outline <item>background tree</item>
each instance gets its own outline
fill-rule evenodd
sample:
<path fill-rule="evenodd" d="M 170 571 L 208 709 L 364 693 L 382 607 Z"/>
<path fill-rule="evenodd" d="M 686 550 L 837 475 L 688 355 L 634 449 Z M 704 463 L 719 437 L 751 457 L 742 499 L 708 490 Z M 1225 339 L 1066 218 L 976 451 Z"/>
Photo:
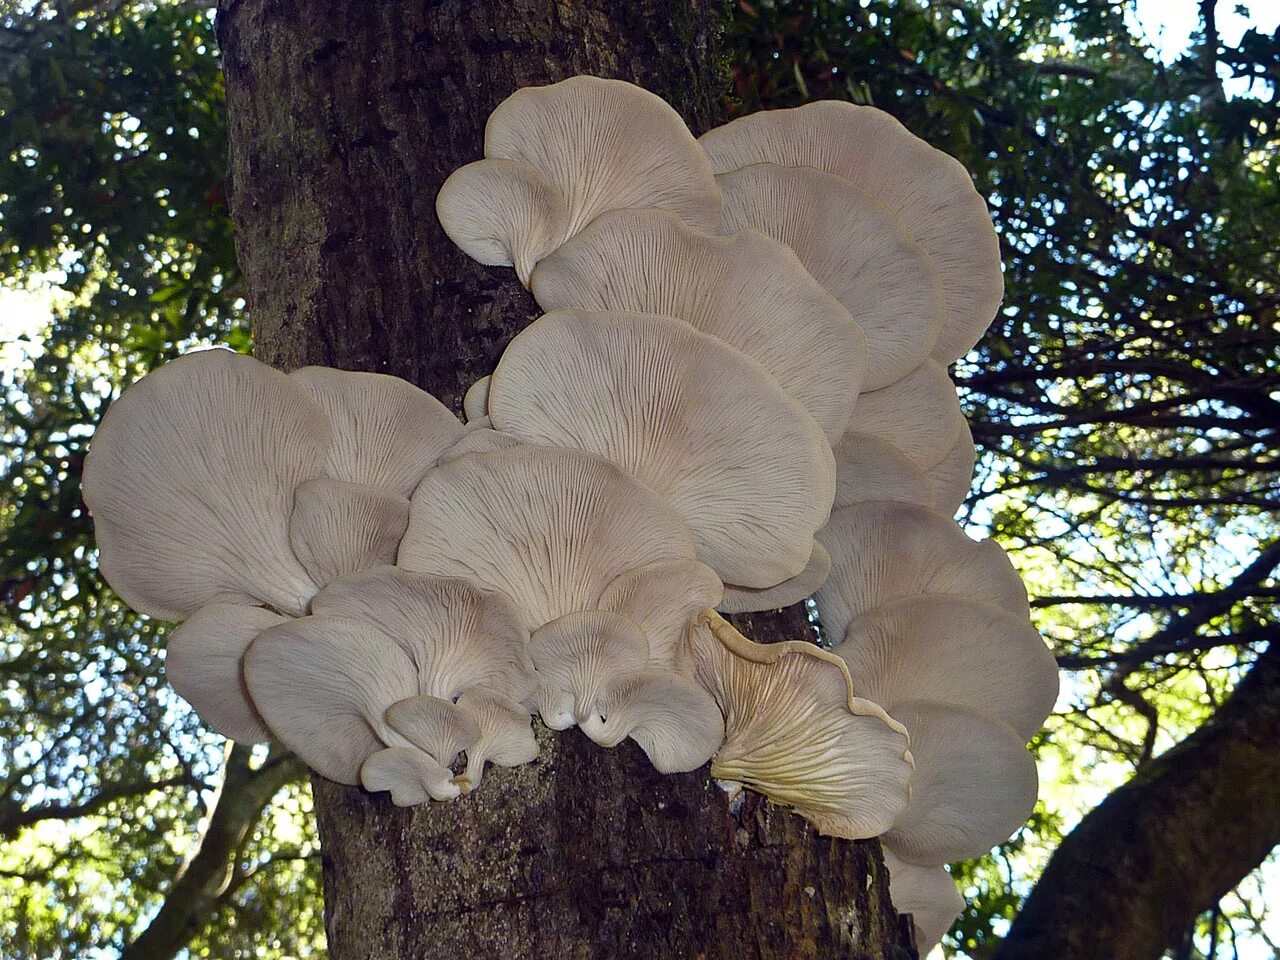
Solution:
<path fill-rule="evenodd" d="M 829 96 L 874 102 L 965 162 L 992 204 L 1005 249 L 1008 295 L 996 327 L 957 371 L 983 456 L 965 518 L 1014 548 L 1048 636 L 1073 679 L 1039 750 L 1050 787 L 1033 825 L 994 857 L 957 867 L 975 898 L 952 938 L 971 957 L 991 956 L 1036 873 L 1080 811 L 1129 769 L 1158 782 L 1164 751 L 1199 727 L 1210 738 L 1228 716 L 1257 724 L 1266 711 L 1221 707 L 1276 634 L 1277 380 L 1277 81 L 1280 41 L 1254 32 L 1224 43 L 1212 3 L 1201 4 L 1201 34 L 1183 57 L 1162 65 L 1132 28 L 1127 7 L 1014 0 L 996 5 L 871 3 L 738 3 L 727 24 L 736 97 L 728 114 Z M 77 481 L 84 442 L 108 398 L 146 369 L 199 342 L 220 341 L 247 349 L 246 291 L 235 267 L 223 189 L 223 90 L 209 16 L 193 6 L 143 3 L 25 3 L 7 13 L 0 39 L 0 231 L 0 267 L 10 287 L 58 288 L 50 327 L 5 348 L 1 575 L 5 605 L 0 765 L 0 945 L 13 956 L 81 955 L 94 945 L 151 957 L 197 952 L 306 956 L 322 949 L 308 794 L 288 760 L 222 748 L 163 686 L 156 627 L 128 613 L 94 574 Z M 1157 905 L 1181 914 L 1156 924 L 1172 956 L 1198 956 L 1259 932 L 1260 906 L 1248 884 L 1215 909 L 1211 903 L 1127 902 L 1126 911 Z M 1228 884 L 1246 877 L 1277 837 L 1251 821 L 1255 844 L 1221 864 Z M 1061 849 L 1105 856 L 1109 835 L 1081 831 Z M 1275 738 L 1258 749 L 1274 763 Z M 1249 96 L 1227 95 L 1252 78 Z"/>

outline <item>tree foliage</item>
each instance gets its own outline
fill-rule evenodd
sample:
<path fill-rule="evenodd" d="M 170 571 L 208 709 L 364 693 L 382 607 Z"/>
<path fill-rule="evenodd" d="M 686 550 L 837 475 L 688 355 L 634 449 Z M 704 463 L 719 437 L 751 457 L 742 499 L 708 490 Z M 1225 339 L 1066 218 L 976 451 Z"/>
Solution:
<path fill-rule="evenodd" d="M 832 97 L 877 104 L 965 163 L 992 207 L 1005 251 L 1007 298 L 993 330 L 956 371 L 982 456 L 964 519 L 1008 544 L 1030 584 L 1041 626 L 1071 677 L 1058 713 L 1039 741 L 1046 800 L 1028 828 L 990 858 L 954 867 L 973 899 L 951 942 L 970 957 L 990 957 L 1039 869 L 1084 808 L 1211 717 L 1277 631 L 1277 468 L 1280 170 L 1277 127 L 1280 39 L 1252 31 L 1224 44 L 1210 3 L 1201 4 L 1201 31 L 1189 51 L 1165 64 L 1135 31 L 1128 5 L 1009 0 L 984 4 L 822 0 L 738 1 L 727 24 L 734 87 L 726 115 Z M 300 771 L 285 758 L 224 748 L 163 684 L 163 628 L 129 612 L 97 576 L 78 480 L 86 441 L 106 404 L 133 378 L 194 344 L 216 341 L 247 350 L 250 307 L 241 298 L 223 186 L 226 134 L 211 14 L 190 4 L 85 1 L 0 6 L 0 224 L 1 324 L 30 289 L 53 309 L 48 325 L 3 346 L 0 580 L 4 634 L 0 649 L 0 954 L 16 957 L 82 956 L 94 947 L 129 957 L 318 955 L 323 949 L 314 843 Z M 1197 920 L 1170 955 L 1195 956 L 1229 937 L 1262 936 L 1252 879 L 1239 896 Z"/>

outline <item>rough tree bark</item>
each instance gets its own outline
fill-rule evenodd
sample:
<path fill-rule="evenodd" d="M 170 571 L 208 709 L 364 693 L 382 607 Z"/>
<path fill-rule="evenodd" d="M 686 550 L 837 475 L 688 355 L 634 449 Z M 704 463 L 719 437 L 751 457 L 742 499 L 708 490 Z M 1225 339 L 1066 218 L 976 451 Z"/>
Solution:
<path fill-rule="evenodd" d="M 588 73 L 636 81 L 666 97 L 698 131 L 718 119 L 720 87 L 716 56 L 719 0 L 540 0 L 347 3 L 343 0 L 224 0 L 217 20 L 225 66 L 231 141 L 232 214 L 248 286 L 258 357 L 287 370 L 309 362 L 390 373 L 417 383 L 457 409 L 466 386 L 491 370 L 504 344 L 538 312 L 509 270 L 483 268 L 458 252 L 441 232 L 433 212 L 435 194 L 449 171 L 481 155 L 483 125 L 490 111 L 516 88 Z M 821 839 L 797 817 L 752 797 L 732 807 L 703 770 L 686 776 L 659 777 L 630 743 L 608 752 L 572 732 L 543 738 L 543 758 L 526 768 L 488 773 L 481 791 L 461 802 L 402 811 L 358 789 L 313 780 L 324 855 L 329 947 L 334 960 L 484 957 L 861 958 L 910 957 L 914 951 L 890 905 L 878 845 Z"/>

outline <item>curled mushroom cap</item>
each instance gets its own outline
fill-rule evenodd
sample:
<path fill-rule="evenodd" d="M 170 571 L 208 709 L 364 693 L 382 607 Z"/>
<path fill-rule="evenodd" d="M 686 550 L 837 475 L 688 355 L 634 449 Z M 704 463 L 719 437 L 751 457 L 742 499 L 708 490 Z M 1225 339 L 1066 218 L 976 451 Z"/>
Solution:
<path fill-rule="evenodd" d="M 833 507 L 837 509 L 857 503 L 871 501 L 897 501 L 931 506 L 934 496 L 933 486 L 922 469 L 890 442 L 876 437 L 849 432 L 833 447 L 837 473 L 836 492 Z"/>
<path fill-rule="evenodd" d="M 613 684 L 644 669 L 649 660 L 649 642 L 639 624 L 624 616 L 603 610 L 571 612 L 533 631 L 528 650 L 540 677 L 573 697 L 574 720 L 581 725 L 590 716 L 598 712 L 605 693 Z"/>
<path fill-rule="evenodd" d="M 410 743 L 427 754 L 443 766 L 449 767 L 459 753 L 470 749 L 480 738 L 480 728 L 475 718 L 451 701 L 427 695 L 419 695 L 395 702 L 388 707 L 385 715 L 387 723 Z"/>
<path fill-rule="evenodd" d="M 905 375 L 929 356 L 943 326 L 944 306 L 942 283 L 930 257 L 907 234 L 900 220 L 877 198 L 839 177 L 819 170 L 762 163 L 716 176 L 725 198 L 723 230 L 730 232 L 755 227 L 791 248 L 805 269 L 856 319 L 867 339 L 867 369 L 865 389 L 880 389 Z"/>
<path fill-rule="evenodd" d="M 448 577 L 461 577 L 504 595 L 516 605 L 526 627 L 531 630 L 570 612 L 593 609 L 603 589 L 621 573 L 654 561 L 695 558 L 696 548 L 680 518 L 664 499 L 604 460 L 581 451 L 526 445 L 509 449 L 469 455 L 432 470 L 424 479 L 411 502 L 410 524 L 400 548 L 398 564 L 406 569 Z"/>
<path fill-rule="evenodd" d="M 469 715 L 476 723 L 479 735 L 473 743 L 466 748 L 467 764 L 461 781 L 467 789 L 474 789 L 482 779 L 484 766 L 488 762 L 507 767 L 530 763 L 538 756 L 538 747 L 532 730 L 530 712 L 513 699 L 480 687 L 473 687 L 464 692 L 457 700 L 457 707 Z"/>
<path fill-rule="evenodd" d="M 992 540 L 977 542 L 970 539 L 952 519 L 920 505 L 890 502 L 866 502 L 835 510 L 819 537 L 831 554 L 832 573 L 815 597 L 824 627 L 832 637 L 842 637 L 854 618 L 891 601 L 936 594 L 988 601 L 1022 618 L 1029 614 L 1025 587 L 1002 549 Z"/>
<path fill-rule="evenodd" d="M 779 609 L 805 600 L 824 584 L 829 575 L 831 564 L 829 553 L 819 541 L 814 540 L 809 562 L 802 572 L 772 587 L 757 589 L 725 585 L 723 599 L 716 606 L 722 611 L 729 614 Z"/>
<path fill-rule="evenodd" d="M 489 404 L 494 425 L 532 442 L 584 449 L 607 458 L 663 496 L 689 526 L 704 561 L 725 581 L 751 587 L 768 587 L 802 571 L 810 556 L 813 533 L 826 521 L 834 491 L 834 461 L 821 430 L 797 402 L 786 396 L 759 364 L 718 340 L 672 318 L 619 312 L 599 313 L 566 310 L 544 315 L 512 340 L 492 377 Z"/>
<path fill-rule="evenodd" d="M 174 689 L 192 705 L 203 721 L 223 736 L 245 743 L 266 742 L 271 735 L 253 704 L 243 678 L 242 663 L 245 652 L 259 633 L 287 619 L 264 608 L 232 604 L 213 603 L 200 608 L 168 637 L 164 673 Z"/>
<path fill-rule="evenodd" d="M 719 339 L 759 362 L 785 391 L 800 402 L 833 442 L 847 425 L 862 382 L 867 350 L 863 333 L 844 308 L 812 278 L 790 248 L 751 228 L 729 237 L 712 236 L 685 226 L 677 217 L 660 209 L 610 211 L 538 265 L 531 286 L 540 306 L 549 311 L 570 307 L 596 311 L 615 310 L 675 317 Z"/>
<path fill-rule="evenodd" d="M 289 540 L 294 553 L 315 582 L 322 585 L 336 578 L 362 569 L 394 562 L 398 547 L 408 523 L 409 503 L 407 498 L 375 487 L 323 478 L 303 482 L 296 491 L 294 507 L 289 519 Z"/>
<path fill-rule="evenodd" d="M 641 747 L 655 768 L 662 773 L 688 772 L 709 761 L 724 742 L 724 722 L 717 703 L 709 693 L 690 678 L 665 671 L 649 670 L 613 684 L 581 724 L 583 731 L 601 746 L 612 747 L 628 736 Z"/>
<path fill-rule="evenodd" d="M 926 471 L 944 458 L 963 430 L 964 419 L 955 387 L 944 367 L 935 360 L 927 360 L 912 372 L 886 387 L 860 395 L 847 429 L 848 433 L 876 438 L 892 445 L 921 469 Z"/>
<path fill-rule="evenodd" d="M 476 380 L 467 390 L 464 395 L 463 402 L 464 413 L 469 424 L 488 417 L 488 394 L 490 379 L 487 375 Z"/>
<path fill-rule="evenodd" d="M 414 806 L 432 799 L 443 801 L 454 799 L 461 794 L 461 788 L 454 780 L 452 771 L 418 748 L 410 746 L 396 746 L 374 751 L 360 768 L 359 781 L 370 792 L 389 791 L 394 806 Z"/>
<path fill-rule="evenodd" d="M 916 934 L 918 952 L 922 957 L 939 942 L 965 908 L 965 902 L 950 874 L 942 866 L 924 867 L 901 860 L 886 848 L 883 852 L 885 864 L 889 871 L 891 901 L 899 913 L 911 915 Z"/>
<path fill-rule="evenodd" d="M 287 614 L 302 614 L 317 587 L 290 549 L 287 525 L 296 486 L 321 474 L 332 435 L 323 412 L 294 381 L 256 360 L 224 350 L 211 350 L 186 355 L 160 367 L 130 387 L 108 410 L 93 439 L 83 473 L 83 497 L 93 513 L 103 576 L 132 608 L 152 616 L 176 621 L 211 601 L 267 605 Z"/>
<path fill-rule="evenodd" d="M 258 635 L 244 656 L 244 676 L 254 704 L 274 735 L 317 772 L 334 781 L 353 785 L 361 782 L 360 771 L 368 756 L 386 746 L 404 746 L 408 743 L 387 724 L 383 714 L 392 703 L 418 694 L 417 672 L 411 659 L 392 639 L 366 623 L 337 617 L 310 616 L 274 626 Z"/>
<path fill-rule="evenodd" d="M 443 450 L 463 435 L 463 425 L 437 398 L 401 379 L 376 373 L 345 371 L 327 367 L 311 366 L 300 368 L 289 375 L 290 379 L 304 388 L 329 419 L 334 434 L 324 472 L 333 479 L 375 487 L 407 498 Z"/>
<path fill-rule="evenodd" d="M 809 643 L 793 641 L 763 645 L 749 642 L 713 613 L 691 629 L 697 679 L 713 694 L 724 716 L 726 741 L 712 763 L 712 775 L 721 780 L 736 781 L 758 790 L 776 802 L 791 806 L 824 833 L 852 839 L 878 836 L 891 826 L 905 807 L 912 767 L 906 731 L 875 704 L 855 696 L 844 661 Z"/>
<path fill-rule="evenodd" d="M 1039 729 L 1057 699 L 1058 673 L 1054 657 L 1028 619 L 982 601 L 943 596 L 922 596 L 889 603 L 855 619 L 833 652 L 845 660 L 864 694 L 893 714 L 897 704 L 911 700 L 927 700 L 958 706 L 1007 723 L 1026 740 Z"/>
<path fill-rule="evenodd" d="M 353 619 L 372 626 L 394 640 L 415 664 L 416 691 L 451 700 L 473 686 L 481 685 L 519 700 L 532 690 L 532 666 L 527 653 L 528 634 L 517 611 L 506 599 L 464 580 L 418 574 L 385 565 L 335 580 L 316 596 L 311 609 L 317 614 Z"/>
<path fill-rule="evenodd" d="M 955 707 L 922 700 L 898 705 L 893 713 L 908 729 L 916 765 L 909 804 L 882 838 L 884 845 L 903 860 L 931 867 L 982 855 L 1009 837 L 1032 814 L 1038 787 L 1036 765 L 1021 736 L 1004 723 Z"/>
<path fill-rule="evenodd" d="M 929 469 L 928 477 L 933 493 L 932 507 L 940 512 L 954 515 L 967 498 L 972 486 L 976 456 L 976 451 L 972 433 L 967 421 L 962 420 L 959 435 L 941 460 Z"/>
<path fill-rule="evenodd" d="M 640 624 L 649 642 L 650 660 L 656 664 L 672 666 L 680 662 L 688 628 L 701 611 L 719 604 L 725 588 L 710 568 L 695 560 L 675 560 L 647 564 L 624 573 L 611 582 L 600 596 L 599 608 L 625 616 Z"/>
<path fill-rule="evenodd" d="M 503 101 L 492 113 L 485 128 L 484 156 L 516 160 L 533 168 L 562 195 L 567 206 L 566 237 L 572 237 L 603 212 L 618 209 L 651 207 L 670 210 L 690 225 L 711 233 L 718 228 L 722 201 L 705 155 L 679 116 L 663 99 L 641 88 L 622 81 L 579 75 L 553 85 L 522 88 Z"/>
<path fill-rule="evenodd" d="M 796 108 L 758 112 L 706 133 L 700 140 L 717 175 L 759 163 L 814 168 L 844 178 L 891 209 L 909 235 L 932 260 L 941 278 L 946 310 L 943 326 L 932 356 L 947 364 L 969 351 L 991 322 L 1004 292 L 999 245 L 986 205 L 962 164 L 906 130 L 896 119 L 876 108 L 834 101 L 820 101 Z"/>

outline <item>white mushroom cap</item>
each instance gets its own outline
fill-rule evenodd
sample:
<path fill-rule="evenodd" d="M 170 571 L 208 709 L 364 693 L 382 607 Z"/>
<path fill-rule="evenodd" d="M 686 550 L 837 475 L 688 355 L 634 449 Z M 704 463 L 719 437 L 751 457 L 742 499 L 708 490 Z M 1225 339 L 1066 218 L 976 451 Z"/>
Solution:
<path fill-rule="evenodd" d="M 690 634 L 697 663 L 697 680 L 713 694 L 725 718 L 726 742 L 711 764 L 712 777 L 740 782 L 763 793 L 776 802 L 791 806 L 824 833 L 852 839 L 877 836 L 890 827 L 905 807 L 912 767 L 906 731 L 877 705 L 855 696 L 843 660 L 802 640 L 760 645 L 747 640 L 714 614 L 711 620 L 695 624 Z"/>
<path fill-rule="evenodd" d="M 653 207 L 670 210 L 691 226 L 713 233 L 719 226 L 722 198 L 704 154 L 678 114 L 661 98 L 641 88 L 622 81 L 579 75 L 553 85 L 522 88 L 503 101 L 490 116 L 485 129 L 484 156 L 511 159 L 533 167 L 566 199 L 568 214 L 566 237 L 572 237 L 603 212 L 616 209 Z"/>
<path fill-rule="evenodd" d="M 724 580 L 751 587 L 767 587 L 802 571 L 809 559 L 813 534 L 826 520 L 834 493 L 834 460 L 819 427 L 797 402 L 786 396 L 759 364 L 718 340 L 672 318 L 619 312 L 597 313 L 566 310 L 544 315 L 512 340 L 492 377 L 489 410 L 495 426 L 533 442 L 584 449 L 607 458 L 662 495 L 688 524 L 704 561 Z"/>
<path fill-rule="evenodd" d="M 648 639 L 651 663 L 675 666 L 684 648 L 688 627 L 702 611 L 719 603 L 725 589 L 713 570 L 695 559 L 651 563 L 623 573 L 609 584 L 600 596 L 598 608 L 625 616 L 640 624 Z"/>
<path fill-rule="evenodd" d="M 525 163 L 501 158 L 489 158 L 468 164 L 454 171 L 445 181 L 436 198 L 436 213 L 445 233 L 468 256 L 487 266 L 514 266 L 521 283 L 527 287 L 532 269 L 539 260 L 563 242 L 568 225 L 569 210 L 564 195 L 534 168 Z"/>
<path fill-rule="evenodd" d="M 457 700 L 457 707 L 467 713 L 477 724 L 479 736 L 467 749 L 467 763 L 463 778 L 467 789 L 473 789 L 481 782 L 485 761 L 506 767 L 515 766 L 531 762 L 538 756 L 538 747 L 531 725 L 530 713 L 521 704 L 508 697 L 480 687 L 473 687 L 464 692 Z"/>
<path fill-rule="evenodd" d="M 490 377 L 486 375 L 476 380 L 466 391 L 463 400 L 464 414 L 469 424 L 488 417 L 488 393 Z"/>
<path fill-rule="evenodd" d="M 84 469 L 83 495 L 93 514 L 103 576 L 132 608 L 155 617 L 177 621 L 209 602 L 267 605 L 288 614 L 302 614 L 317 587 L 290 550 L 287 527 L 295 487 L 321 473 L 330 441 L 330 429 L 322 411 L 288 377 L 253 359 L 222 349 L 185 355 L 157 369 L 129 388 L 108 410 L 94 436 Z"/>
<path fill-rule="evenodd" d="M 867 371 L 864 389 L 880 389 L 905 375 L 928 357 L 941 332 L 945 310 L 942 283 L 931 259 L 908 235 L 900 220 L 877 198 L 842 178 L 816 169 L 757 164 L 716 176 L 725 198 L 723 230 L 728 233 L 748 227 L 759 229 L 794 250 L 803 267 L 857 320 L 867 338 Z"/>
<path fill-rule="evenodd" d="M 771 587 L 760 589 L 740 587 L 731 584 L 725 585 L 723 598 L 716 606 L 722 611 L 729 614 L 778 609 L 803 601 L 810 596 L 825 583 L 829 575 L 831 564 L 829 553 L 819 541 L 814 540 L 809 562 L 801 573 Z"/>
<path fill-rule="evenodd" d="M 928 477 L 933 493 L 933 507 L 940 512 L 954 515 L 967 498 L 971 490 L 976 459 L 976 449 L 969 423 L 962 420 L 960 432 L 955 442 L 940 461 L 929 469 Z"/>
<path fill-rule="evenodd" d="M 370 792 L 389 791 L 393 805 L 404 807 L 420 805 L 430 799 L 445 801 L 456 798 L 462 792 L 449 768 L 440 764 L 423 751 L 411 746 L 395 746 L 376 751 L 369 756 L 360 769 L 360 783 Z"/>
<path fill-rule="evenodd" d="M 437 465 L 443 465 L 471 453 L 489 452 L 521 445 L 520 439 L 485 426 L 471 428 L 455 443 L 441 454 Z"/>
<path fill-rule="evenodd" d="M 943 866 L 925 867 L 903 861 L 886 848 L 883 852 L 885 864 L 889 871 L 891 901 L 900 914 L 911 914 L 916 933 L 917 947 L 921 957 L 936 946 L 965 908 L 965 901 L 951 876 Z"/>
<path fill-rule="evenodd" d="M 944 458 L 963 430 L 964 419 L 955 387 L 943 366 L 934 360 L 928 360 L 899 380 L 883 388 L 860 395 L 847 429 L 848 433 L 874 437 L 892 445 L 920 468 L 926 471 Z"/>
<path fill-rule="evenodd" d="M 987 601 L 1023 618 L 1029 614 L 1025 587 L 1002 549 L 992 540 L 976 542 L 968 538 L 953 519 L 915 504 L 887 502 L 859 503 L 833 512 L 828 525 L 818 534 L 833 559 L 831 575 L 815 596 L 823 625 L 831 637 L 843 637 L 853 618 L 895 600 L 912 598 L 929 593 Z"/>
<path fill-rule="evenodd" d="M 527 696 L 533 687 L 532 666 L 527 653 L 528 635 L 519 612 L 501 595 L 483 590 L 464 580 L 417 574 L 386 565 L 335 580 L 316 596 L 311 607 L 316 614 L 350 618 L 377 628 L 399 645 L 415 664 L 416 692 L 450 700 L 471 687 L 481 685 L 517 699 Z"/>
<path fill-rule="evenodd" d="M 924 866 L 934 866 L 982 855 L 1015 832 L 1034 810 L 1038 786 L 1036 766 L 1020 735 L 1004 723 L 955 707 L 920 700 L 898 705 L 893 715 L 909 729 L 916 766 L 908 805 L 881 840 L 901 859 Z"/>
<path fill-rule="evenodd" d="M 715 699 L 692 679 L 672 673 L 649 670 L 614 684 L 597 704 L 597 709 L 581 722 L 582 731 L 601 746 L 612 747 L 628 736 L 642 748 L 655 768 L 662 773 L 689 772 L 709 761 L 724 742 L 724 722 Z"/>
<path fill-rule="evenodd" d="M 616 683 L 643 670 L 649 661 L 649 643 L 639 624 L 621 615 L 602 610 L 591 610 L 569 613 L 532 631 L 529 652 L 540 678 L 572 696 L 574 718 L 580 725 L 597 712 L 606 692 Z"/>
<path fill-rule="evenodd" d="M 223 736 L 245 743 L 265 742 L 272 737 L 252 701 L 242 675 L 242 661 L 246 650 L 258 634 L 287 619 L 266 609 L 235 604 L 212 603 L 201 607 L 168 637 L 164 673 L 174 689 L 192 705 L 203 721 Z"/>
<path fill-rule="evenodd" d="M 245 653 L 243 671 L 253 701 L 272 733 L 313 769 L 329 779 L 346 784 L 359 784 L 361 767 L 370 755 L 385 745 L 400 746 L 406 743 L 387 725 L 384 716 L 387 706 L 419 693 L 415 665 L 397 643 L 371 625 L 347 619 L 324 616 L 312 616 L 284 622 L 261 633 Z"/>
<path fill-rule="evenodd" d="M 388 724 L 414 746 L 426 753 L 443 766 L 449 767 L 459 753 L 470 749 L 480 738 L 480 729 L 476 719 L 451 701 L 427 695 L 420 695 L 400 700 L 388 707 L 385 716 Z"/>
<path fill-rule="evenodd" d="M 1028 619 L 982 601 L 945 596 L 922 596 L 888 603 L 855 619 L 834 652 L 847 662 L 851 675 L 858 678 L 861 691 L 892 714 L 899 703 L 912 700 L 928 700 L 961 707 L 1006 723 L 1027 740 L 1040 728 L 1053 706 L 1058 693 L 1058 673 L 1054 657 Z"/>
<path fill-rule="evenodd" d="M 572 694 L 550 679 L 538 681 L 533 695 L 524 701 L 524 705 L 534 712 L 538 714 L 544 725 L 555 732 L 569 729 L 576 725 L 576 719 L 574 715 L 574 698 Z"/>
<path fill-rule="evenodd" d="M 289 538 L 292 549 L 312 579 L 321 586 L 338 577 L 370 567 L 393 563 L 408 522 L 409 502 L 407 498 L 375 487 L 324 478 L 303 482 L 296 490 L 293 510 L 289 519 Z"/>
<path fill-rule="evenodd" d="M 303 388 L 325 412 L 333 429 L 333 440 L 324 472 L 334 479 L 380 488 L 407 498 L 441 453 L 463 434 L 463 425 L 443 404 L 430 394 L 401 379 L 376 373 L 345 371 L 327 367 L 311 366 L 295 370 L 288 377 Z"/>
<path fill-rule="evenodd" d="M 784 391 L 803 405 L 832 442 L 844 432 L 863 380 L 867 349 L 863 332 L 844 308 L 812 278 L 790 248 L 751 228 L 729 237 L 712 236 L 686 226 L 669 211 L 646 209 L 608 212 L 539 264 L 532 278 L 532 290 L 543 309 L 577 308 L 595 311 L 613 310 L 670 316 L 686 322 L 760 362 Z"/>
<path fill-rule="evenodd" d="M 834 101 L 820 101 L 796 108 L 755 113 L 708 132 L 700 140 L 717 175 L 762 162 L 791 167 L 809 167 L 842 177 L 891 208 L 911 238 L 930 256 L 943 282 L 946 311 L 943 327 L 932 356 L 947 364 L 963 355 L 977 342 L 994 316 L 1003 294 L 999 244 L 985 203 L 962 164 L 913 135 L 892 116 L 875 108 Z"/>
<path fill-rule="evenodd" d="M 934 498 L 933 487 L 923 470 L 889 441 L 866 435 L 849 432 L 844 435 L 833 449 L 837 473 L 834 509 L 869 501 L 897 501 L 931 506 Z"/>
<path fill-rule="evenodd" d="M 572 611 L 592 609 L 604 588 L 623 572 L 655 561 L 694 558 L 697 549 L 679 517 L 664 499 L 604 460 L 581 451 L 524 445 L 516 448 L 465 456 L 428 473 L 412 499 L 409 528 L 402 542 L 398 560 L 400 567 L 441 576 L 463 577 L 505 595 L 517 606 L 526 628 L 533 629 Z"/>

